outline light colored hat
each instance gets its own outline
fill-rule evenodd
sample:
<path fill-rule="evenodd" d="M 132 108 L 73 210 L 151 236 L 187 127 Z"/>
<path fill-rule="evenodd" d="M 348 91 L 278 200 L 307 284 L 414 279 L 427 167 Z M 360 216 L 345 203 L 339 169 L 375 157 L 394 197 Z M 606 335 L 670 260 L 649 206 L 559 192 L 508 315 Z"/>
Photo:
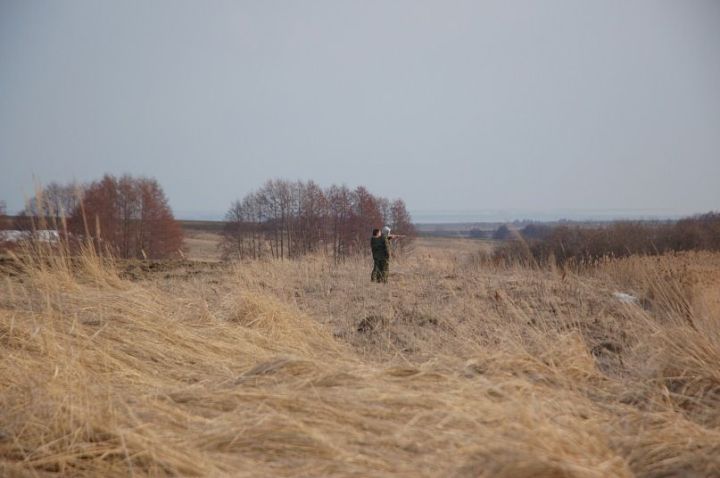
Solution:
<path fill-rule="evenodd" d="M 389 226 L 384 226 L 382 229 L 382 234 L 387 236 L 388 235 L 390 234 L 391 230 Z"/>

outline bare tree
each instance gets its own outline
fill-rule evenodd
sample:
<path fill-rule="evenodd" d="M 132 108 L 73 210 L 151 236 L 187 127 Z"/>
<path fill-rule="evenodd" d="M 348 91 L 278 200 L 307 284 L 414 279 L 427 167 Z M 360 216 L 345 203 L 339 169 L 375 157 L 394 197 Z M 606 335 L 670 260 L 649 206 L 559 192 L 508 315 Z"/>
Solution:
<path fill-rule="evenodd" d="M 7 212 L 6 203 L 0 199 L 0 230 L 8 229 L 12 228 L 12 222 L 7 216 Z"/>
<path fill-rule="evenodd" d="M 225 258 L 258 258 L 267 256 L 279 259 L 293 258 L 320 251 L 330 254 L 337 260 L 354 254 L 367 252 L 367 239 L 372 229 L 387 223 L 397 224 L 398 232 L 413 235 L 412 223 L 403 202 L 390 203 L 387 199 L 375 196 L 362 186 L 352 190 L 345 186 L 331 186 L 326 191 L 313 182 L 270 180 L 259 189 L 232 203 L 226 215 L 226 222 L 221 249 Z"/>
<path fill-rule="evenodd" d="M 298 234 L 297 238 L 298 246 L 298 250 L 305 254 L 319 251 L 322 248 L 326 250 L 325 234 L 328 222 L 329 206 L 326 195 L 318 185 L 311 181 L 307 183 L 298 183 L 299 198 L 298 199 Z"/>
<path fill-rule="evenodd" d="M 327 193 L 329 204 L 330 238 L 332 246 L 332 254 L 336 260 L 351 254 L 352 252 L 353 240 L 352 242 L 354 216 L 352 196 L 351 191 L 344 185 L 342 186 L 333 186 L 329 188 Z"/>
<path fill-rule="evenodd" d="M 69 217 L 77 206 L 82 195 L 83 186 L 75 181 L 63 184 L 56 182 L 51 182 L 44 187 L 39 188 L 35 196 L 29 200 L 20 215 L 25 216 L 29 216 L 38 218 L 42 217 L 58 225 L 62 219 Z"/>
<path fill-rule="evenodd" d="M 365 247 L 365 240 L 371 233 L 372 229 L 381 227 L 384 219 L 380 208 L 378 199 L 374 196 L 363 186 L 359 186 L 354 190 L 355 213 L 354 236 L 362 241 L 362 247 Z"/>
<path fill-rule="evenodd" d="M 390 222 L 392 230 L 397 234 L 405 236 L 402 240 L 396 242 L 396 251 L 400 253 L 407 252 L 417 235 L 417 231 L 412 221 L 410 214 L 407 210 L 405 203 L 402 199 L 396 199 L 391 203 L 390 210 Z"/>
<path fill-rule="evenodd" d="M 392 229 L 397 233 L 411 237 L 415 237 L 417 233 L 416 229 L 412 222 L 411 216 L 406 207 L 405 202 L 401 199 L 397 199 L 392 202 L 390 209 L 390 221 Z"/>

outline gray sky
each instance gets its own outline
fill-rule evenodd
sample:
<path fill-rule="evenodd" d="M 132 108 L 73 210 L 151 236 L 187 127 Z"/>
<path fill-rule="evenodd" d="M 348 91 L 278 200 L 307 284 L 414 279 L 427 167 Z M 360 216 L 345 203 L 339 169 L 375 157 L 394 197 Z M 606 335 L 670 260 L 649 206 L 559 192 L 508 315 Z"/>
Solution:
<path fill-rule="evenodd" d="M 637 1 L 619 0 L 585 1 L 259 1 L 67 1 L 0 0 L 0 197 L 15 211 L 33 190 L 33 175 L 42 181 L 97 178 L 105 172 L 150 175 L 160 180 L 175 211 L 226 211 L 229 203 L 272 177 L 367 186 L 373 193 L 404 198 L 411 210 L 521 209 L 543 211 L 558 209 L 653 209 L 693 213 L 720 208 L 720 1 Z"/>

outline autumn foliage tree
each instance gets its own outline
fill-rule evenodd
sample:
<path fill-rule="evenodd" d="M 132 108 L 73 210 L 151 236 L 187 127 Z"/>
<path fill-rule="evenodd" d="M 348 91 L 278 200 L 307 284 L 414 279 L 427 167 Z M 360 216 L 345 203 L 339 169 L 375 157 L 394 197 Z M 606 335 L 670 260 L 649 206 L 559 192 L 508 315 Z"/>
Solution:
<path fill-rule="evenodd" d="M 74 237 L 89 237 L 101 249 L 108 249 L 118 257 L 127 258 L 146 258 L 157 259 L 170 257 L 179 253 L 182 246 L 182 230 L 179 224 L 174 218 L 166 197 L 157 181 L 153 179 L 126 175 L 119 178 L 107 174 L 100 180 L 85 186 L 82 197 L 70 214 L 67 227 Z"/>
<path fill-rule="evenodd" d="M 226 225 L 223 235 L 222 247 L 224 258 L 253 258 L 268 257 L 284 259 L 321 251 L 338 259 L 367 251 L 369 235 L 372 229 L 388 223 L 396 233 L 406 234 L 409 242 L 416 234 L 403 200 L 390 201 L 372 194 L 362 185 L 352 190 L 345 186 L 332 186 L 324 190 L 313 182 L 270 180 L 259 189 L 232 203 L 226 215 Z"/>

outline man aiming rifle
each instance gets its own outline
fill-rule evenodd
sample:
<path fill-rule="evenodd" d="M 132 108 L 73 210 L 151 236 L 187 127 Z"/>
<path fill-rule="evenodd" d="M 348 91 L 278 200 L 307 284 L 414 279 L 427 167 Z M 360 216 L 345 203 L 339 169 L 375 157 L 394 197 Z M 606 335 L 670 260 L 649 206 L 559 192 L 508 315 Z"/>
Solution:
<path fill-rule="evenodd" d="M 389 266 L 391 255 L 391 250 L 390 241 L 405 237 L 402 235 L 392 235 L 390 227 L 386 226 L 381 229 L 373 229 L 373 234 L 371 240 L 371 247 L 374 265 L 371 275 L 371 282 L 387 283 L 389 275 Z"/>

